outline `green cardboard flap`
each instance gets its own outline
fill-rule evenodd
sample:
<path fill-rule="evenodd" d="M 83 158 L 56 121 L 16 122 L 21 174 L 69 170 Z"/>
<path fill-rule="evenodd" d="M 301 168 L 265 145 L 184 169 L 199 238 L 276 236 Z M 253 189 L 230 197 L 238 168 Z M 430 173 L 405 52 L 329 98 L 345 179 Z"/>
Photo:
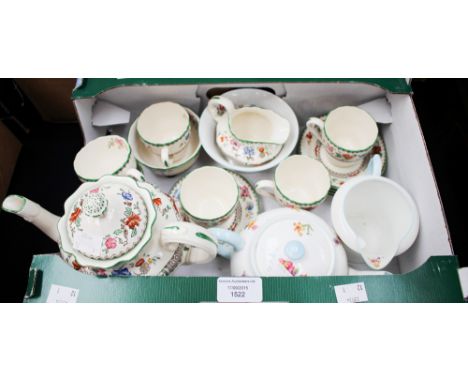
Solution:
<path fill-rule="evenodd" d="M 182 78 L 178 79 L 170 78 L 92 78 L 83 79 L 81 84 L 72 92 L 72 99 L 87 98 L 98 96 L 97 95 L 115 87 L 141 85 L 139 86 L 160 85 L 202 84 L 231 83 L 272 83 L 276 82 L 295 83 L 311 82 L 320 83 L 360 83 L 372 85 L 380 87 L 392 93 L 402 93 L 407 94 L 411 93 L 411 87 L 404 78 L 386 78 L 382 79 L 362 78 L 314 78 L 316 79 L 308 78 L 239 78 Z"/>
<path fill-rule="evenodd" d="M 405 275 L 369 276 L 294 277 L 263 277 L 263 302 L 336 302 L 334 286 L 364 281 L 369 302 L 464 302 L 458 275 L 458 262 L 455 256 L 432 257 L 422 266 L 416 270 Z M 36 255 L 31 266 L 30 278 L 39 273 L 43 275 L 28 283 L 28 291 L 24 302 L 46 302 L 52 284 L 79 289 L 78 302 L 165 302 L 169 303 L 184 302 L 215 302 L 217 298 L 217 277 L 118 277 L 100 278 L 83 274 L 74 270 L 62 261 L 61 257 L 54 255 Z M 32 285 L 36 293 L 30 294 Z"/>

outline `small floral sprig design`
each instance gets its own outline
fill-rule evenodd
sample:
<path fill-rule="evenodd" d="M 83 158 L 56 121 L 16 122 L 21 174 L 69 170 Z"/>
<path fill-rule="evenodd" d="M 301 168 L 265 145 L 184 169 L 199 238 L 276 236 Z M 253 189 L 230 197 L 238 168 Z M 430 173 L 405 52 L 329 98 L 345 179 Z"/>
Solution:
<path fill-rule="evenodd" d="M 77 206 L 70 216 L 69 221 L 73 223 L 73 222 L 77 222 L 76 221 L 80 215 L 82 211 L 80 211 L 82 210 L 78 207 Z"/>
<path fill-rule="evenodd" d="M 244 149 L 244 153 L 249 160 L 250 160 L 254 157 L 255 151 L 253 147 L 249 146 L 245 146 Z"/>
<path fill-rule="evenodd" d="M 246 227 L 246 229 L 252 230 L 256 230 L 258 227 L 258 225 L 257 225 L 255 220 L 254 220 L 250 222 L 249 222 Z"/>
<path fill-rule="evenodd" d="M 376 257 L 378 258 L 370 259 L 371 264 L 376 268 L 380 268 L 381 260 L 382 260 L 381 257 Z"/>
<path fill-rule="evenodd" d="M 306 141 L 309 145 L 313 137 L 313 135 L 311 131 L 308 131 L 306 135 L 305 134 Z"/>
<path fill-rule="evenodd" d="M 243 185 L 239 187 L 240 193 L 240 197 L 243 199 L 250 198 L 250 196 L 251 196 L 249 187 L 247 185 Z"/>
<path fill-rule="evenodd" d="M 299 274 L 299 270 L 298 268 L 292 261 L 281 258 L 280 257 L 279 262 L 292 276 L 297 276 L 298 272 Z"/>
<path fill-rule="evenodd" d="M 311 235 L 313 231 L 313 229 L 310 224 L 302 223 L 298 222 L 294 222 L 293 225 L 293 230 L 298 236 Z"/>
<path fill-rule="evenodd" d="M 111 138 L 108 143 L 108 147 L 109 149 L 115 147 L 116 147 L 120 150 L 125 148 L 125 142 L 120 138 Z"/>

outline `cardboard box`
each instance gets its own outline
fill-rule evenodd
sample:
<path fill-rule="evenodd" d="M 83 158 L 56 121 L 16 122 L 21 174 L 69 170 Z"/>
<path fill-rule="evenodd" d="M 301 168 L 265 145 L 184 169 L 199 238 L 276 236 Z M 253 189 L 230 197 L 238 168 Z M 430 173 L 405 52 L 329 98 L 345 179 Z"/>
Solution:
<path fill-rule="evenodd" d="M 126 137 L 130 125 L 144 108 L 153 103 L 168 100 L 177 102 L 193 110 L 200 115 L 206 106 L 210 95 L 234 88 L 249 87 L 270 89 L 283 98 L 294 109 L 302 129 L 309 116 L 319 116 L 339 106 L 346 105 L 357 105 L 383 97 L 391 104 L 392 123 L 380 129 L 386 144 L 388 155 L 388 167 L 386 176 L 401 184 L 415 199 L 420 215 L 420 232 L 417 240 L 410 250 L 392 261 L 389 269 L 396 276 L 382 276 L 373 283 L 375 301 L 384 301 L 389 289 L 395 290 L 397 278 L 411 277 L 410 273 L 421 271 L 423 264 L 432 269 L 436 265 L 443 272 L 445 263 L 457 264 L 455 257 L 444 261 L 442 257 L 429 261 L 432 256 L 453 256 L 453 251 L 441 201 L 422 133 L 411 96 L 411 90 L 406 81 L 402 79 L 375 80 L 371 79 L 350 80 L 346 79 L 280 79 L 276 80 L 240 79 L 233 80 L 221 79 L 88 79 L 74 93 L 74 102 L 86 142 L 105 134 L 105 128 L 93 126 L 93 108 L 96 103 L 103 101 L 131 112 L 130 123 L 116 127 L 112 131 Z M 170 277 L 171 281 L 137 281 L 160 289 L 164 284 L 191 283 L 193 288 L 215 288 L 212 283 L 201 281 L 229 275 L 229 266 L 225 260 L 221 259 L 204 266 L 180 266 L 173 276 L 190 276 L 189 278 Z M 281 296 L 281 301 L 300 301 L 298 294 L 304 296 L 304 301 L 333 301 L 333 298 L 314 299 L 309 292 L 301 289 L 320 284 L 325 289 L 337 284 L 365 280 L 367 276 L 314 277 L 312 283 L 294 279 L 284 281 L 290 294 L 269 290 L 280 285 L 266 281 L 263 293 L 272 296 Z M 149 169 L 145 169 L 146 179 L 167 192 L 179 177 L 169 178 L 155 176 Z M 419 299 L 409 281 L 404 288 L 394 293 L 401 293 L 401 301 L 411 300 L 411 295 Z M 330 199 L 314 212 L 330 223 Z M 247 178 L 253 182 L 259 179 L 271 178 L 274 170 L 256 174 L 247 174 Z M 452 275 L 455 287 L 452 291 L 453 300 L 458 300 L 462 297 L 458 278 Z M 198 165 L 213 163 L 206 155 L 202 155 Z M 274 201 L 265 200 L 264 209 L 277 207 Z M 441 291 L 424 291 L 429 302 L 431 294 L 436 297 Z M 424 277 L 440 278 L 442 274 L 427 272 Z M 433 284 L 426 278 L 423 285 L 436 285 L 435 278 Z M 133 294 L 132 301 L 139 301 L 138 294 Z M 154 296 L 161 295 L 162 291 L 154 290 Z M 180 295 L 178 301 L 185 300 Z"/>
<path fill-rule="evenodd" d="M 4 199 L 6 195 L 14 170 L 22 145 L 21 143 L 0 120 L 0 200 Z"/>

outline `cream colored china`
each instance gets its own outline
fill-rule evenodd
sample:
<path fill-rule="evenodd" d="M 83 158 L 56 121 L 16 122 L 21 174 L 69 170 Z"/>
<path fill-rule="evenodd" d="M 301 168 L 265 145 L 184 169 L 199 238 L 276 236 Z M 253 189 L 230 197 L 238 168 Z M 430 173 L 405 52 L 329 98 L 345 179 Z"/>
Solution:
<path fill-rule="evenodd" d="M 74 170 L 82 182 L 92 181 L 96 181 L 105 175 L 118 175 L 122 174 L 129 169 L 135 169 L 137 165 L 130 146 L 124 138 L 114 135 L 110 135 L 97 138 L 85 145 L 77 154 L 74 161 Z"/>
<path fill-rule="evenodd" d="M 246 178 L 234 172 L 229 172 L 235 179 L 239 189 L 239 203 L 235 210 L 235 212 L 225 220 L 219 223 L 216 227 L 222 228 L 237 232 L 240 232 L 247 227 L 250 222 L 255 219 L 260 212 L 261 208 L 261 204 L 256 193 L 254 188 Z M 169 194 L 174 200 L 175 204 L 182 213 L 184 220 L 191 221 L 190 217 L 184 214 L 180 201 L 180 188 L 184 179 L 182 177 L 171 189 Z"/>
<path fill-rule="evenodd" d="M 184 178 L 180 187 L 180 193 L 179 197 L 183 212 L 193 221 L 204 226 L 212 226 L 217 225 L 227 219 L 234 213 L 239 201 L 239 188 L 233 176 L 225 170 L 214 166 L 204 166 L 193 171 Z"/>
<path fill-rule="evenodd" d="M 140 172 L 132 169 L 127 171 L 128 176 L 104 176 L 96 182 L 83 183 L 66 201 L 64 206 L 65 214 L 61 217 L 55 216 L 30 200 L 18 195 L 10 195 L 2 202 L 2 208 L 6 211 L 17 214 L 35 225 L 59 244 L 61 256 L 69 265 L 82 272 L 99 275 L 165 275 L 171 273 L 178 265 L 194 263 L 201 264 L 213 260 L 217 252 L 217 239 L 205 229 L 192 223 L 180 222 L 181 218 L 171 198 L 148 183 Z"/>
<path fill-rule="evenodd" d="M 221 248 L 218 252 L 231 259 L 231 276 L 269 276 L 273 277 L 284 276 L 323 276 L 357 274 L 386 274 L 382 272 L 357 271 L 348 267 L 345 250 L 334 232 L 326 222 L 316 215 L 310 212 L 288 208 L 281 208 L 268 211 L 259 215 L 241 234 L 242 241 L 236 241 L 237 237 L 231 238 L 229 233 L 216 234 L 217 228 L 208 230 L 217 235 Z M 228 249 L 233 243 L 237 248 Z M 225 237 L 230 244 L 224 242 Z"/>
<path fill-rule="evenodd" d="M 154 154 L 159 156 L 166 167 L 170 167 L 174 161 L 171 156 L 181 151 L 187 144 L 191 135 L 190 128 L 190 119 L 189 114 L 185 108 L 178 104 L 171 102 L 160 102 L 152 105 L 145 109 L 140 115 L 137 122 L 136 130 L 141 140 Z"/>
<path fill-rule="evenodd" d="M 293 155 L 282 162 L 276 169 L 273 181 L 269 180 L 262 180 L 257 182 L 255 186 L 257 192 L 262 195 L 275 198 L 278 202 L 285 206 L 306 209 L 310 209 L 314 208 L 323 202 L 326 198 L 331 187 L 330 176 L 326 168 L 318 161 L 303 155 Z"/>
<path fill-rule="evenodd" d="M 325 120 L 318 118 L 310 118 L 307 122 L 307 127 L 315 130 L 318 138 L 326 148 L 326 152 L 330 156 L 329 160 L 334 165 L 340 167 L 344 167 L 352 165 L 356 162 L 361 160 L 370 153 L 377 139 L 378 133 L 378 129 L 377 124 L 371 116 L 363 110 L 357 107 L 348 106 L 344 106 L 333 110 L 326 116 Z"/>
<path fill-rule="evenodd" d="M 271 160 L 278 155 L 289 136 L 290 132 L 290 125 L 288 121 L 272 111 L 258 107 L 252 106 L 244 106 L 236 109 L 232 101 L 225 97 L 215 96 L 209 101 L 208 108 L 212 116 L 216 121 L 217 125 L 216 132 L 216 142 L 219 148 L 226 156 L 239 163 L 250 166 L 260 165 Z"/>
<path fill-rule="evenodd" d="M 174 176 L 182 173 L 188 170 L 197 160 L 200 153 L 201 145 L 198 132 L 199 120 L 198 116 L 192 111 L 190 109 L 186 109 L 189 114 L 191 123 L 191 134 L 186 146 L 179 153 L 172 155 L 172 164 L 167 168 L 162 161 L 160 156 L 156 155 L 144 145 L 137 135 L 136 128 L 137 121 L 134 122 L 130 128 L 128 137 L 128 141 L 133 151 L 134 156 L 139 163 L 151 169 L 155 174 L 165 176 Z"/>
<path fill-rule="evenodd" d="M 407 251 L 416 239 L 419 229 L 419 216 L 417 208 L 413 200 L 406 190 L 390 179 L 374 175 L 362 175 L 345 182 L 343 186 L 339 188 L 333 199 L 331 207 L 331 215 L 334 228 L 347 248 L 350 261 L 353 265 L 360 266 L 365 264 L 372 269 L 384 269 L 394 257 Z M 375 160 L 380 161 L 379 157 L 375 156 L 371 164 L 375 175 L 381 172 L 379 166 L 373 166 Z"/>

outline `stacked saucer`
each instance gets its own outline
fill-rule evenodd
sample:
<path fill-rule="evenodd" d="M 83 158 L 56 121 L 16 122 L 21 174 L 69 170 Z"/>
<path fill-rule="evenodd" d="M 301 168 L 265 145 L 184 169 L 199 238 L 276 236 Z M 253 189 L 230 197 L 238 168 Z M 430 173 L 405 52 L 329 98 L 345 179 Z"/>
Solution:
<path fill-rule="evenodd" d="M 132 125 L 129 132 L 128 140 L 137 161 L 152 170 L 158 175 L 173 176 L 180 174 L 190 168 L 198 158 L 201 146 L 198 132 L 199 118 L 194 112 L 177 104 L 166 102 L 153 105 L 146 109 Z"/>

